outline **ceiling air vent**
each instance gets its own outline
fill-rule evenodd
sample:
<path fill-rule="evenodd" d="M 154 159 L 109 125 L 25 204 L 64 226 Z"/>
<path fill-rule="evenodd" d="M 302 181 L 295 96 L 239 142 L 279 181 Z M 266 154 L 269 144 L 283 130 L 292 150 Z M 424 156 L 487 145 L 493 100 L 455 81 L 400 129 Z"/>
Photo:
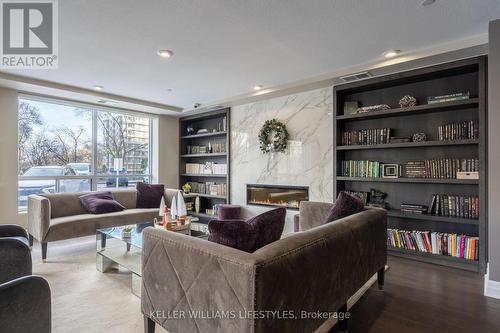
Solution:
<path fill-rule="evenodd" d="M 223 108 L 225 107 L 222 105 L 214 105 L 209 107 L 206 109 L 211 111 L 212 110 L 224 109 Z"/>
<path fill-rule="evenodd" d="M 116 105 L 119 103 L 111 100 L 108 100 L 100 99 L 96 102 L 100 104 L 111 105 Z"/>
<path fill-rule="evenodd" d="M 345 82 L 351 82 L 366 79 L 374 76 L 369 72 L 359 72 L 361 73 L 357 73 L 344 76 L 343 76 L 339 78 Z"/>

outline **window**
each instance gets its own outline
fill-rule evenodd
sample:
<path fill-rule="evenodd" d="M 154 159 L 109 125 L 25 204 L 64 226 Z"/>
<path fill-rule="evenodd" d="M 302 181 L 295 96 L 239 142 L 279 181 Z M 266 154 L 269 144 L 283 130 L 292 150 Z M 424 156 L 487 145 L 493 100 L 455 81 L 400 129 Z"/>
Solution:
<path fill-rule="evenodd" d="M 27 197 L 31 194 L 83 191 L 124 187 L 135 187 L 136 182 L 151 182 L 151 162 L 151 122 L 149 118 L 121 113 L 109 110 L 52 101 L 40 100 L 24 97 L 19 99 L 18 115 L 19 185 L 19 211 L 27 209 Z"/>

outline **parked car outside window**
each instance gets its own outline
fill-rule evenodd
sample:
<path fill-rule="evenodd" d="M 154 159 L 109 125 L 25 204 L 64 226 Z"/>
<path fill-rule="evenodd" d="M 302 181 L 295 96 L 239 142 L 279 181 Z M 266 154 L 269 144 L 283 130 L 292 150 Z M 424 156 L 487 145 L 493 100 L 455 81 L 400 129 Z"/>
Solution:
<path fill-rule="evenodd" d="M 19 209 L 22 210 L 27 208 L 27 199 L 29 195 L 35 194 L 54 193 L 56 190 L 56 179 L 26 179 L 24 180 L 19 180 L 18 186 L 19 196 Z M 21 177 L 51 177 L 72 176 L 76 176 L 77 174 L 73 168 L 65 166 L 38 166 L 29 168 Z M 77 192 L 89 190 L 89 179 L 64 179 L 61 183 L 59 189 L 60 192 Z"/>

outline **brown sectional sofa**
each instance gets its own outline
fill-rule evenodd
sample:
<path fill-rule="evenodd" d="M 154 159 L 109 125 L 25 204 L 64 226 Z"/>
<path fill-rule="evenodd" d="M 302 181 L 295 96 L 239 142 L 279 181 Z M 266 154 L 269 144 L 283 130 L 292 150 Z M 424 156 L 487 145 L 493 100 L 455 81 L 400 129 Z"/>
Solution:
<path fill-rule="evenodd" d="M 386 236 L 387 218 L 386 211 L 381 209 L 370 209 L 325 225 L 321 223 L 332 207 L 330 203 L 302 202 L 300 209 L 300 232 L 289 235 L 252 253 L 248 253 L 204 240 L 152 228 L 144 229 L 142 296 L 142 311 L 145 317 L 145 328 L 148 333 L 153 332 L 156 323 L 173 332 L 250 332 L 255 333 L 294 332 L 307 333 L 316 331 L 326 320 L 311 317 L 305 318 L 302 311 L 312 314 L 318 311 L 333 313 L 338 310 L 346 311 L 346 301 L 367 282 L 375 273 L 379 273 L 379 283 L 383 285 L 383 274 L 386 261 Z M 231 313 L 235 318 L 216 318 L 216 314 Z M 193 318 L 191 310 L 206 318 Z M 245 317 L 245 314 L 257 314 L 257 318 Z M 263 311 L 279 311 L 262 316 Z M 292 312 L 297 318 L 286 318 Z M 281 318 L 273 318 L 273 313 Z"/>
<path fill-rule="evenodd" d="M 97 229 L 118 226 L 140 223 L 152 221 L 156 216 L 158 218 L 159 208 L 136 208 L 137 190 L 118 190 L 112 191 L 116 200 L 126 207 L 125 211 L 97 215 L 89 214 L 80 203 L 79 196 L 86 193 L 59 193 L 39 195 L 30 195 L 28 199 L 28 229 L 31 246 L 33 243 L 33 238 L 38 240 L 42 245 L 42 257 L 45 261 L 47 254 L 47 243 L 49 242 L 86 236 L 95 234 Z M 172 198 L 179 190 L 165 189 L 166 204 L 169 205 Z"/>

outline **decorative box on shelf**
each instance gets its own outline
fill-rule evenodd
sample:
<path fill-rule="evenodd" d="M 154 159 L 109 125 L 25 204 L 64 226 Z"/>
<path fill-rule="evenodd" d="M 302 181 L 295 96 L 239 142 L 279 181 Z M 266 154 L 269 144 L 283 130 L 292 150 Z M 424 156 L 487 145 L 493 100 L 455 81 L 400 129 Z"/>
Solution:
<path fill-rule="evenodd" d="M 457 176 L 456 174 L 457 179 L 461 179 L 463 180 L 467 179 L 474 180 L 478 180 L 479 178 L 479 172 L 457 172 Z"/>

